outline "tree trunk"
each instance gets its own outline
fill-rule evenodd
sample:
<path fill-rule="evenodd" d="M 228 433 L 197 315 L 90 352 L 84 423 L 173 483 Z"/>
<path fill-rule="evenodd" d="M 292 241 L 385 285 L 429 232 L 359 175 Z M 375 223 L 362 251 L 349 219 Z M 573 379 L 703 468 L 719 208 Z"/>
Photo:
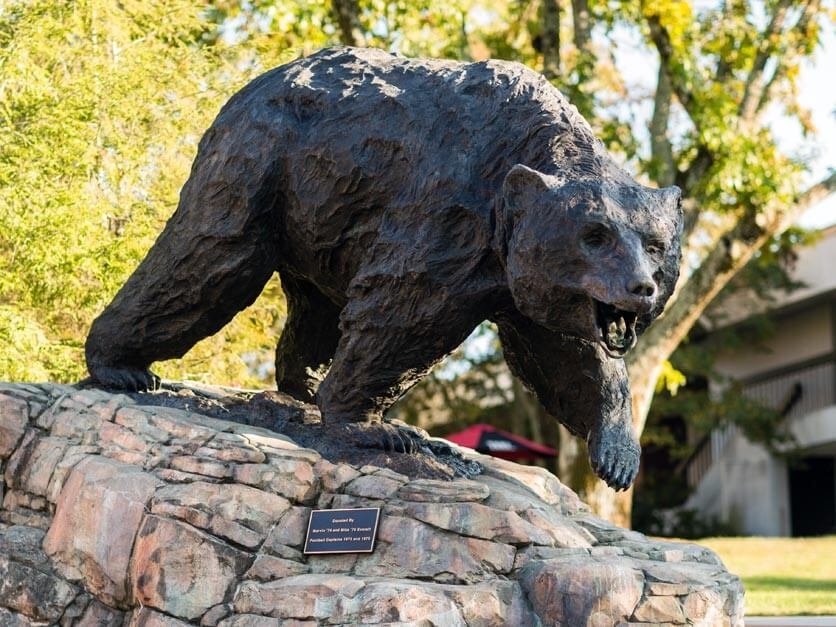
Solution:
<path fill-rule="evenodd" d="M 543 74 L 547 79 L 552 80 L 559 76 L 559 51 L 560 47 L 559 34 L 559 6 L 557 0 L 543 0 L 543 23 L 542 40 L 543 62 Z"/>
<path fill-rule="evenodd" d="M 359 23 L 359 8 L 357 0 L 332 0 L 332 9 L 339 28 L 340 40 L 344 45 L 353 46 L 362 46 L 365 42 Z"/>
<path fill-rule="evenodd" d="M 668 137 L 669 121 L 672 97 L 672 90 L 670 80 L 663 64 L 660 63 L 654 100 L 654 109 L 650 123 L 651 153 L 656 171 L 656 181 L 660 187 L 672 185 L 675 179 L 676 168 L 671 144 Z"/>
<path fill-rule="evenodd" d="M 514 414 L 524 416 L 527 425 L 527 429 L 530 439 L 540 444 L 545 444 L 541 426 L 541 420 L 544 413 L 544 409 L 535 396 L 526 390 L 521 381 L 515 377 L 512 377 L 512 387 L 514 395 L 514 401 L 515 407 Z"/>
<path fill-rule="evenodd" d="M 622 527 L 629 528 L 631 523 L 630 509 L 632 496 L 632 487 L 629 491 L 616 493 L 593 474 L 588 461 L 588 451 L 586 443 L 581 439 L 573 435 L 561 424 L 559 428 L 560 440 L 557 469 L 560 480 L 578 494 L 583 501 L 588 504 L 595 514 Z"/>
<path fill-rule="evenodd" d="M 587 0 L 572 0 L 572 4 L 573 26 L 574 30 L 573 35 L 573 40 L 578 51 L 587 51 L 590 40 L 591 25 L 590 14 Z"/>

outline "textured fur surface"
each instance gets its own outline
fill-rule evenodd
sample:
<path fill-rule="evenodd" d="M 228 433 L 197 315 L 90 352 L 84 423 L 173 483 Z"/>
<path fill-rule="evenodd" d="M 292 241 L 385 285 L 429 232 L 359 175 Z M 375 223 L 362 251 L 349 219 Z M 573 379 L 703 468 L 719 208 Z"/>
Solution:
<path fill-rule="evenodd" d="M 681 222 L 677 191 L 641 187 L 613 162 L 582 117 L 542 76 L 519 64 L 497 61 L 470 64 L 406 58 L 371 49 L 328 49 L 265 73 L 231 98 L 204 136 L 177 209 L 150 252 L 91 329 L 86 348 L 91 377 L 105 386 L 150 389 L 158 382 L 148 368 L 154 361 L 180 356 L 254 301 L 273 272 L 279 271 L 290 313 L 277 350 L 277 387 L 320 406 L 326 424 L 378 422 L 385 410 L 485 319 L 496 321 L 510 369 L 535 391 L 548 411 L 589 443 L 594 468 L 614 487 L 626 487 L 636 477 L 639 449 L 632 431 L 626 370 L 622 358 L 639 333 L 662 309 L 677 279 Z"/>

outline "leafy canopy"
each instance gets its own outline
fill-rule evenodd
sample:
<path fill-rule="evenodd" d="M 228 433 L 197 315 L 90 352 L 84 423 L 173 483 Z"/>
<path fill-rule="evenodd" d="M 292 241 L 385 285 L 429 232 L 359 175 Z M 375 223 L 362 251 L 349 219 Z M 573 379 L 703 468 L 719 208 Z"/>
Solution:
<path fill-rule="evenodd" d="M 181 0 L 124 0 L 118 3 L 101 0 L 45 0 L 8 2 L 0 11 L 0 268 L 0 380 L 75 380 L 84 376 L 83 342 L 92 319 L 106 305 L 142 257 L 176 206 L 179 188 L 185 180 L 201 134 L 230 95 L 260 69 L 244 52 L 206 44 L 215 27 L 194 3 Z M 240 315 L 222 333 L 201 343 L 184 360 L 159 367 L 163 376 L 223 381 L 252 386 L 260 379 L 250 366 L 264 362 L 275 344 L 275 335 L 285 309 L 274 281 L 256 305 Z"/>
<path fill-rule="evenodd" d="M 323 0 L 219 0 L 206 4 L 175 0 L 30 0 L 9 0 L 0 9 L 0 268 L 0 379 L 51 379 L 67 381 L 84 376 L 83 341 L 92 318 L 104 307 L 147 250 L 173 210 L 200 137 L 224 101 L 250 78 L 277 64 L 337 42 L 342 38 L 331 2 Z M 681 0 L 559 2 L 557 85 L 570 97 L 611 151 L 646 182 L 660 181 L 662 169 L 639 122 L 655 96 L 636 79 L 650 69 L 628 70 L 618 61 L 635 43 L 653 60 L 651 21 L 656 20 L 668 36 L 675 98 L 666 131 L 675 169 L 694 205 L 704 237 L 692 240 L 689 259 L 695 271 L 722 231 L 723 215 L 733 220 L 793 202 L 805 164 L 781 151 L 767 126 L 742 120 L 740 112 L 752 69 L 764 55 L 769 60 L 757 112 L 776 105 L 810 132 L 809 116 L 797 102 L 798 69 L 814 50 L 819 34 L 818 3 L 752 2 L 737 0 L 695 7 Z M 361 0 L 346 3 L 355 8 L 360 42 L 408 54 L 479 60 L 491 57 L 513 59 L 543 70 L 544 13 L 540 2 L 509 0 Z M 185 359 L 159 367 L 164 376 L 251 385 L 269 382 L 271 355 L 285 311 L 276 280 L 260 300 L 215 337 L 200 343 Z M 765 25 L 781 6 L 788 6 L 784 27 L 762 38 Z M 589 29 L 577 29 L 573 8 L 588 7 Z M 668 366 L 662 383 L 672 388 L 683 385 L 682 376 Z M 762 262 L 760 272 L 749 272 L 754 282 L 775 272 Z M 707 170 L 696 172 L 706 149 L 713 155 Z"/>

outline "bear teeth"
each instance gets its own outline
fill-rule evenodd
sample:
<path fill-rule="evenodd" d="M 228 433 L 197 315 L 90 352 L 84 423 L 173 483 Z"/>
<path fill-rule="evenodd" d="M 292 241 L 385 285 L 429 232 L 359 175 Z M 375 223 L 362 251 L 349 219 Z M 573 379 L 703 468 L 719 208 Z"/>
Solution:
<path fill-rule="evenodd" d="M 638 316 L 633 312 L 624 311 L 608 304 L 596 300 L 596 317 L 599 329 L 599 338 L 606 352 L 613 357 L 623 357 L 635 344 L 636 340 L 635 325 Z"/>
<path fill-rule="evenodd" d="M 622 325 L 612 320 L 609 324 L 607 339 L 607 344 L 611 346 L 623 347 L 624 341 L 624 333 L 621 328 Z M 623 323 L 623 318 L 621 320 Z"/>

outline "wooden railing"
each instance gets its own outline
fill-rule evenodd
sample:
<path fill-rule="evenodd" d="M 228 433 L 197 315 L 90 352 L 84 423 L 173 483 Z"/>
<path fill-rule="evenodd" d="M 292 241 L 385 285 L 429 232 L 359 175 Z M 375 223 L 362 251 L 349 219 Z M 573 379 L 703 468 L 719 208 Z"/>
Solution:
<path fill-rule="evenodd" d="M 777 410 L 788 420 L 803 416 L 836 403 L 836 355 L 829 354 L 781 368 L 749 378 L 743 382 L 743 394 L 767 407 Z M 716 460 L 720 457 L 727 444 L 736 433 L 735 424 L 710 431 L 697 445 L 694 451 L 679 468 L 685 475 L 689 486 L 696 487 Z"/>
<path fill-rule="evenodd" d="M 734 424 L 714 429 L 700 440 L 694 451 L 685 461 L 680 468 L 685 474 L 689 486 L 694 487 L 699 483 L 714 463 L 722 454 L 727 444 L 737 432 L 737 428 Z"/>
<path fill-rule="evenodd" d="M 782 412 L 788 420 L 805 415 L 836 403 L 836 360 L 833 355 L 826 355 L 802 363 L 751 378 L 744 383 L 743 392 L 747 397 L 768 407 Z"/>

